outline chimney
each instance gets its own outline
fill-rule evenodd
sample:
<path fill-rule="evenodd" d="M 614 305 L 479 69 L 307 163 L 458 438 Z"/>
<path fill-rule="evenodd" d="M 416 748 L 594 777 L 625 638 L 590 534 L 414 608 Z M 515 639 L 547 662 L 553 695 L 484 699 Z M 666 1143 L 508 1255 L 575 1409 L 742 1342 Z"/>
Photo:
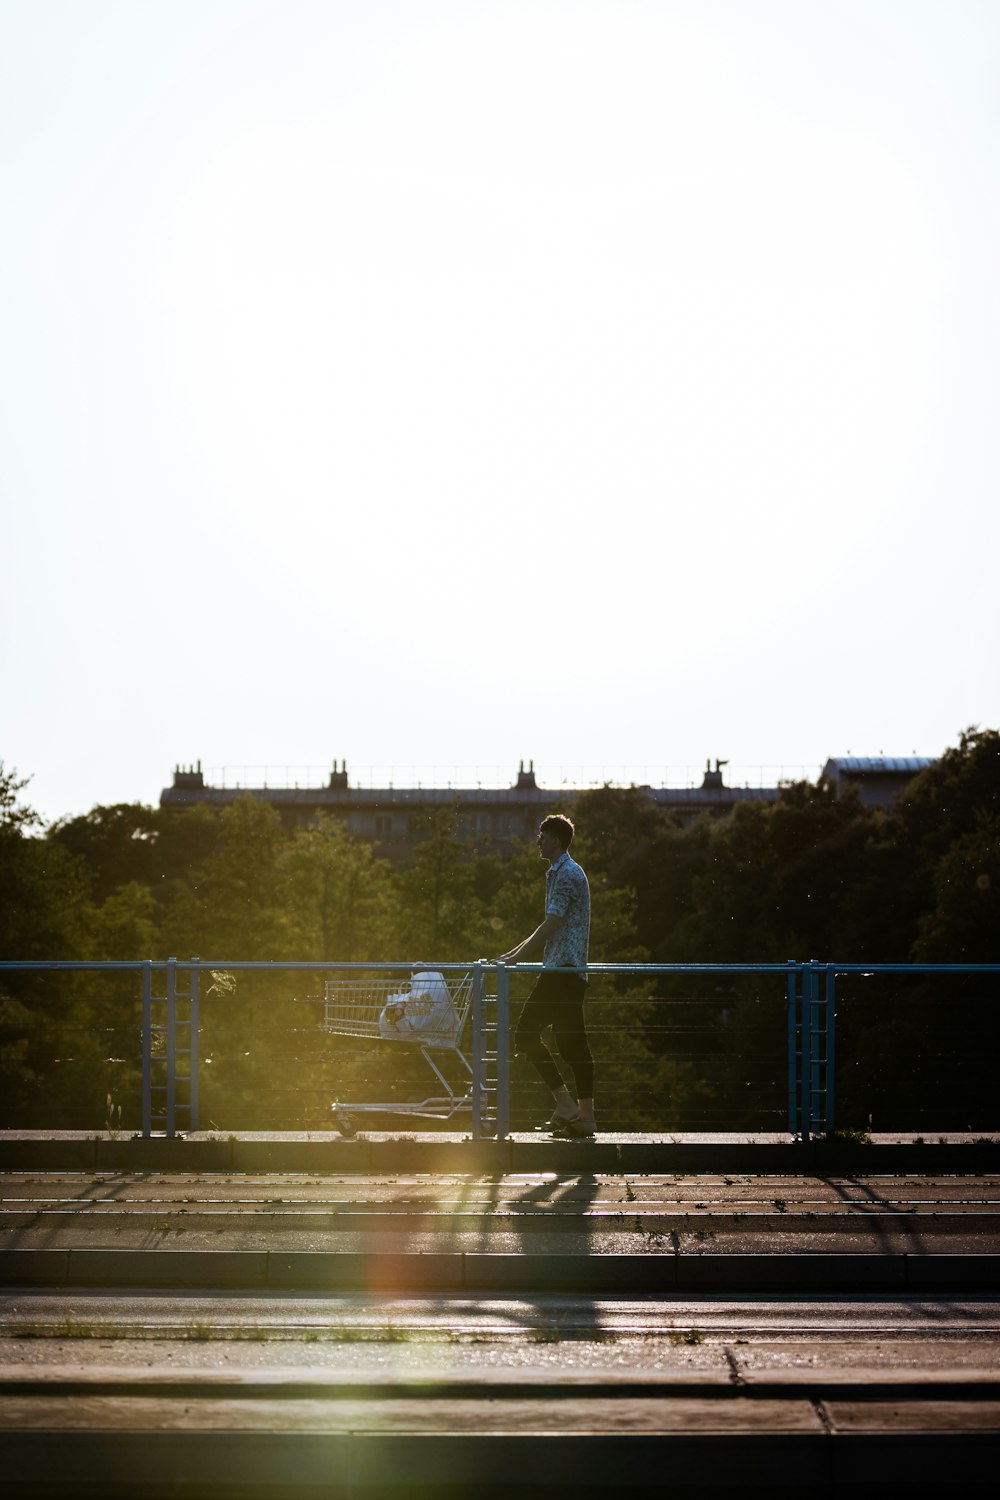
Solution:
<path fill-rule="evenodd" d="M 346 767 L 346 760 L 341 761 L 339 771 L 335 758 L 329 780 L 329 789 L 348 790 L 348 779 Z"/>
<path fill-rule="evenodd" d="M 537 785 L 534 771 L 533 760 L 529 762 L 529 768 L 526 772 L 523 760 L 519 763 L 519 768 L 515 790 L 537 790 Z"/>
<path fill-rule="evenodd" d="M 204 781 L 200 759 L 196 765 L 187 767 L 175 766 L 174 779 L 173 784 L 175 788 L 204 789 Z"/>

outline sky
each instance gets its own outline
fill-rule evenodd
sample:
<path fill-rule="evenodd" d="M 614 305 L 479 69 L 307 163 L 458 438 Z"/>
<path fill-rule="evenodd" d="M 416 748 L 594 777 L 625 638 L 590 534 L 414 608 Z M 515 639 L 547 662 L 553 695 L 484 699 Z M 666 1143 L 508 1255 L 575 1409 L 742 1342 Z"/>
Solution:
<path fill-rule="evenodd" d="M 0 642 L 0 759 L 31 779 L 25 798 L 49 820 L 117 801 L 156 802 L 175 765 L 200 761 L 212 780 L 317 784 L 336 758 L 358 784 L 506 784 L 529 758 L 543 786 L 603 779 L 685 785 L 715 756 L 736 782 L 811 775 L 835 754 L 939 755 L 967 725 L 1000 725 L 1000 443 L 1000 4 L 967 0 L 0 0 Z"/>

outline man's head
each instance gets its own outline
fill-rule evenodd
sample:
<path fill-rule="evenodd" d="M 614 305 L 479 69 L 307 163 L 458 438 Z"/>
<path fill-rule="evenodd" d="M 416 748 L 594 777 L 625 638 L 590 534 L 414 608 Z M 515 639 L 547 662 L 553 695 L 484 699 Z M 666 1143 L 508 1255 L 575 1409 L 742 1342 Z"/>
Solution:
<path fill-rule="evenodd" d="M 551 863 L 567 850 L 573 838 L 575 830 L 572 821 L 564 814 L 552 814 L 543 819 L 539 827 L 537 839 L 540 855 Z"/>

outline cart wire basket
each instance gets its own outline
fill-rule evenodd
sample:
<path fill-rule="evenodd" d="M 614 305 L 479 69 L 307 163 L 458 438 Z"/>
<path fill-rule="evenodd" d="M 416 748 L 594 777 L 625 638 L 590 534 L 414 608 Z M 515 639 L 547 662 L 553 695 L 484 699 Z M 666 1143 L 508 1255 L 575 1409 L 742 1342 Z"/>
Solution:
<path fill-rule="evenodd" d="M 416 970 L 411 979 L 401 984 L 398 979 L 333 978 L 326 980 L 324 994 L 324 1030 L 330 1034 L 369 1039 L 381 1045 L 406 1046 L 418 1049 L 444 1092 L 413 1102 L 334 1102 L 331 1107 L 338 1131 L 347 1138 L 356 1135 L 359 1115 L 385 1115 L 448 1121 L 472 1110 L 473 1066 L 461 1044 L 473 996 L 473 972 L 456 975 L 450 985 L 438 970 Z M 453 1087 L 436 1061 L 444 1053 L 453 1054 L 468 1076 L 468 1085 L 462 1093 Z"/>

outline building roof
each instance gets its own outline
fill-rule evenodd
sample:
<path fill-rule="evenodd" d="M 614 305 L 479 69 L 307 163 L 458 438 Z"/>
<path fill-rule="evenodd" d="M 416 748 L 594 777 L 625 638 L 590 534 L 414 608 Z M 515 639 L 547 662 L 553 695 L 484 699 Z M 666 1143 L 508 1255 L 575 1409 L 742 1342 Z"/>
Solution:
<path fill-rule="evenodd" d="M 887 774 L 898 774 L 915 775 L 927 768 L 935 763 L 934 758 L 912 756 L 908 757 L 865 757 L 847 756 L 829 758 L 823 769 L 823 774 L 828 775 L 832 772 L 848 775 L 864 774 L 868 775 Z"/>
<path fill-rule="evenodd" d="M 316 808 L 372 810 L 457 806 L 471 811 L 476 808 L 518 808 L 523 812 L 547 808 L 561 800 L 574 801 L 585 788 L 564 786 L 547 788 L 537 786 L 533 764 L 520 766 L 515 784 L 508 787 L 399 786 L 367 787 L 349 785 L 346 762 L 336 763 L 326 786 L 214 786 L 206 784 L 200 765 L 175 768 L 174 784 L 161 793 L 160 806 L 188 807 L 198 803 L 221 806 L 247 793 L 277 808 Z M 714 772 L 709 765 L 700 786 L 640 788 L 655 804 L 683 815 L 695 815 L 702 810 L 724 810 L 738 803 L 773 803 L 779 800 L 780 787 L 727 786 L 723 781 L 721 767 L 727 763 L 717 761 Z M 899 789 L 895 778 L 911 778 L 935 762 L 927 757 L 845 757 L 829 758 L 821 775 L 836 787 L 843 780 L 858 778 L 869 783 L 867 796 L 877 801 Z"/>

